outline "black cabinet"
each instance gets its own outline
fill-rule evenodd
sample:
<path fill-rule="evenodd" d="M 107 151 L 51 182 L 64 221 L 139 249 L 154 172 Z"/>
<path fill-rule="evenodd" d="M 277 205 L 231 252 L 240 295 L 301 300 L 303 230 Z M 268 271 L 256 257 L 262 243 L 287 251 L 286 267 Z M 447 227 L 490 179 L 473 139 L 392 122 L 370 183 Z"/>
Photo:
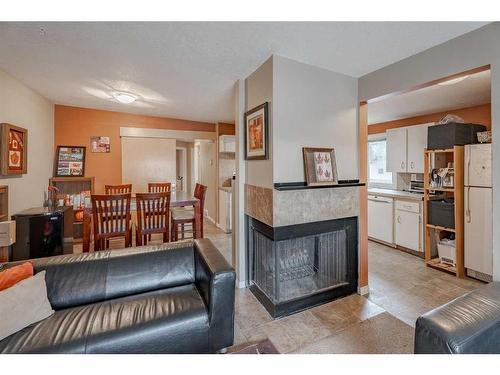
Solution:
<path fill-rule="evenodd" d="M 12 260 L 14 261 L 45 257 L 63 254 L 64 209 L 33 208 L 33 209 L 26 210 L 12 216 L 12 219 L 16 221 L 16 242 L 13 246 L 12 255 Z"/>
<path fill-rule="evenodd" d="M 428 127 L 427 150 L 450 149 L 454 147 L 452 146 L 459 145 L 474 144 L 478 143 L 477 137 L 477 133 L 486 130 L 486 127 L 482 125 L 473 124 L 451 123 L 446 124 L 442 124 Z"/>

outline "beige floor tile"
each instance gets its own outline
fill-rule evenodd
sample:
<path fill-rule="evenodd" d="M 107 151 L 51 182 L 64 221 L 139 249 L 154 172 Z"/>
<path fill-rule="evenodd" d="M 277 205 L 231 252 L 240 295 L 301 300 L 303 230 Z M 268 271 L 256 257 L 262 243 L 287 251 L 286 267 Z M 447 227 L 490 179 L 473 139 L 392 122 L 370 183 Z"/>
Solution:
<path fill-rule="evenodd" d="M 351 326 L 344 330 L 318 341 L 297 349 L 294 353 L 337 354 L 343 353 L 347 354 L 354 353 L 362 354 L 379 353 L 413 353 L 413 329 L 388 313 L 382 313 L 372 318 Z"/>
<path fill-rule="evenodd" d="M 234 345 L 237 345 L 242 344 L 248 341 L 242 330 L 236 322 L 234 325 Z"/>
<path fill-rule="evenodd" d="M 368 299 L 386 310 L 406 323 L 414 326 L 416 319 L 423 313 L 448 302 L 483 284 L 471 279 L 459 279 L 449 274 L 427 267 L 422 259 L 375 242 L 369 241 L 369 286 L 370 292 Z"/>
<path fill-rule="evenodd" d="M 320 320 L 309 311 L 305 311 L 284 318 L 278 319 L 260 326 L 243 331 L 249 341 L 268 339 L 272 342 L 281 353 L 286 353 L 297 349 L 305 345 L 319 340 L 334 333 Z"/>

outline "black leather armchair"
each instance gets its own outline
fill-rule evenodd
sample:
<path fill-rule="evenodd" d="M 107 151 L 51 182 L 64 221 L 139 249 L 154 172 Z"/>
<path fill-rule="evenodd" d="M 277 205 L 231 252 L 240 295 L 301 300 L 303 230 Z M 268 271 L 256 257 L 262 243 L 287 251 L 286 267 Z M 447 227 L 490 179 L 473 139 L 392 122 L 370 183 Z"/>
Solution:
<path fill-rule="evenodd" d="M 158 245 L 74 255 L 68 255 L 32 260 L 36 273 L 46 269 L 46 280 L 49 299 L 55 312 L 51 317 L 30 326 L 0 341 L 0 353 L 206 353 L 215 352 L 233 345 L 235 273 L 219 252 L 208 239 Z"/>
<path fill-rule="evenodd" d="M 415 335 L 415 353 L 427 354 L 442 353 L 474 353 L 478 354 L 495 353 L 500 353 L 500 282 L 493 282 L 456 299 L 419 317 L 416 322 Z"/>

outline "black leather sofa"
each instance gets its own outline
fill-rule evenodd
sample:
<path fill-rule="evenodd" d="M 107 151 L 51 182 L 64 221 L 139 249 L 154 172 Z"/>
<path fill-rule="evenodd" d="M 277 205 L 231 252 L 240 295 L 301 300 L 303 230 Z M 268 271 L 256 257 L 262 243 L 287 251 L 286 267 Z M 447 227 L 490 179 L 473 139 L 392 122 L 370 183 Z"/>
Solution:
<path fill-rule="evenodd" d="M 49 299 L 55 312 L 51 317 L 30 326 L 0 341 L 0 353 L 212 353 L 233 345 L 235 273 L 219 252 L 207 238 L 160 245 L 75 255 L 67 255 L 32 260 L 36 273 L 46 269 L 46 280 Z"/>
<path fill-rule="evenodd" d="M 494 282 L 483 286 L 421 316 L 417 319 L 415 333 L 415 353 L 420 354 L 446 353 L 450 354 L 471 353 L 477 354 L 500 353 L 500 282 Z"/>

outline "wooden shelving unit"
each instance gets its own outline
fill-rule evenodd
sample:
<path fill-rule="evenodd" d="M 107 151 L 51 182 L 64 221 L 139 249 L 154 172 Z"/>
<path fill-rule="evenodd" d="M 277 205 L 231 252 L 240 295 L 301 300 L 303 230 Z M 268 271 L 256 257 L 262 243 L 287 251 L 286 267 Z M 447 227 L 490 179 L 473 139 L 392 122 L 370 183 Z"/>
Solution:
<path fill-rule="evenodd" d="M 0 185 L 0 222 L 3 221 L 9 220 L 8 209 L 8 186 L 6 185 Z"/>
<path fill-rule="evenodd" d="M 9 220 L 8 207 L 8 186 L 4 185 L 0 185 L 0 222 L 3 221 Z M 9 247 L 0 247 L 0 263 L 7 262 L 9 261 Z"/>
<path fill-rule="evenodd" d="M 458 277 L 465 277 L 464 254 L 464 146 L 454 146 L 454 149 L 436 150 L 425 150 L 424 155 L 424 219 L 426 224 L 425 231 L 425 257 L 426 265 L 430 267 L 454 274 Z M 446 228 L 434 225 L 428 223 L 428 203 L 431 197 L 430 191 L 442 192 L 447 197 L 454 197 L 454 212 L 455 228 Z M 446 264 L 441 263 L 439 258 L 433 257 L 434 252 L 432 247 L 437 246 L 432 239 L 436 232 L 448 232 L 456 234 L 455 235 L 456 267 Z M 433 159 L 435 163 L 435 167 L 445 167 L 448 162 L 453 162 L 454 170 L 454 188 L 430 188 L 430 179 L 431 163 Z"/>
<path fill-rule="evenodd" d="M 56 187 L 59 191 L 58 194 L 58 198 L 64 198 L 65 195 L 79 194 L 83 191 L 90 190 L 91 194 L 94 194 L 94 177 L 53 177 L 49 179 L 49 184 Z M 81 214 L 82 218 L 79 218 L 76 216 L 83 212 L 83 210 L 73 210 L 74 214 L 73 229 L 73 236 L 76 240 L 82 238 L 83 234 L 83 214 Z"/>

